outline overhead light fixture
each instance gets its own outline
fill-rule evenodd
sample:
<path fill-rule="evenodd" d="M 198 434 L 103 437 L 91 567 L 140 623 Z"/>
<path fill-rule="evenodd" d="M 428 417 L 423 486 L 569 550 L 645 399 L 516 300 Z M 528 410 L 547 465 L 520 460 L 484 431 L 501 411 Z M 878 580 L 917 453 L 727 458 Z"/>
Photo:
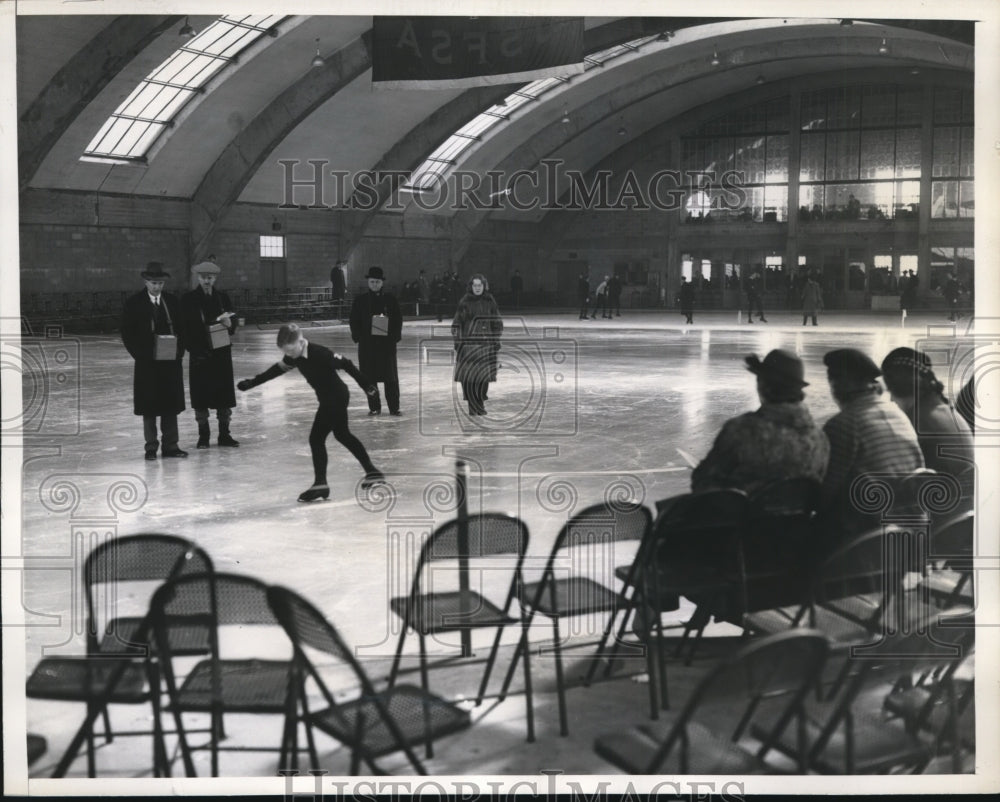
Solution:
<path fill-rule="evenodd" d="M 763 85 L 766 81 L 766 80 L 763 75 L 758 75 L 756 79 L 756 84 L 759 85 Z"/>
<path fill-rule="evenodd" d="M 320 53 L 319 46 L 319 38 L 316 38 L 316 52 L 311 62 L 311 66 L 314 68 L 322 67 L 325 66 L 325 60 Z"/>
<path fill-rule="evenodd" d="M 627 128 L 623 125 L 623 118 L 620 117 L 620 124 L 617 130 L 617 135 L 621 137 L 627 136 L 628 132 Z"/>
<path fill-rule="evenodd" d="M 878 48 L 878 53 L 881 55 L 885 55 L 889 53 L 889 49 L 886 38 L 882 38 L 881 42 Z"/>
<path fill-rule="evenodd" d="M 178 35 L 183 38 L 190 39 L 194 37 L 197 33 L 193 27 L 189 23 L 189 17 L 186 16 L 184 24 L 179 31 Z"/>
<path fill-rule="evenodd" d="M 720 65 L 721 61 L 718 54 L 716 50 L 714 50 L 710 62 L 711 66 L 716 67 Z"/>
<path fill-rule="evenodd" d="M 910 69 L 910 74 L 914 75 L 918 75 L 920 74 L 920 70 L 918 67 L 914 67 Z"/>
<path fill-rule="evenodd" d="M 565 125 L 570 124 L 571 120 L 568 114 L 568 109 L 564 106 L 564 112 L 560 122 Z"/>

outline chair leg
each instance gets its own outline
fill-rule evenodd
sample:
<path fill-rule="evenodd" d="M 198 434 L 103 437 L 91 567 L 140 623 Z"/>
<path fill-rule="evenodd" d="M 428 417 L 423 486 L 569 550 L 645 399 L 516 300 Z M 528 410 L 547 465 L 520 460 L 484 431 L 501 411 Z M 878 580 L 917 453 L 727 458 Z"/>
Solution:
<path fill-rule="evenodd" d="M 311 765 L 314 770 L 318 770 L 319 766 L 318 754 L 313 730 L 309 716 L 308 704 L 304 686 L 304 683 L 301 687 L 301 703 L 303 711 L 303 718 L 305 722 L 305 732 Z M 296 726 L 295 742 L 296 750 L 298 741 L 297 730 Z"/>
<path fill-rule="evenodd" d="M 188 777 L 197 777 L 196 772 L 184 729 L 181 712 L 177 707 L 176 703 L 172 702 L 171 705 L 172 714 L 177 732 L 183 762 L 185 769 L 185 775 Z M 212 735 L 214 740 L 214 731 Z"/>
<path fill-rule="evenodd" d="M 519 661 L 527 648 L 527 637 L 526 632 L 522 632 L 521 638 L 509 665 L 498 698 L 500 702 L 505 700 L 514 674 Z"/>
<path fill-rule="evenodd" d="M 495 662 L 504 628 L 504 624 L 497 627 L 497 633 L 492 647 L 490 653 L 480 685 L 476 700 L 476 707 L 482 703 Z"/>
<path fill-rule="evenodd" d="M 422 632 L 419 635 L 420 654 L 419 655 L 420 664 L 421 686 L 425 694 L 429 694 L 429 687 L 425 638 Z M 425 755 L 427 759 L 433 758 L 433 739 L 428 736 L 425 740 Z M 429 722 L 427 719 L 427 713 L 425 707 L 425 724 L 426 730 L 429 734 Z"/>
<path fill-rule="evenodd" d="M 404 621 L 398 642 L 388 681 L 388 690 L 394 686 L 401 660 L 401 656 L 407 633 L 407 623 Z"/>
<path fill-rule="evenodd" d="M 526 720 L 527 734 L 526 738 L 527 742 L 531 743 L 535 742 L 535 733 L 533 703 L 533 695 L 531 678 L 530 657 L 530 650 L 527 643 L 527 633 L 525 632 L 523 638 L 524 647 L 522 656 L 524 662 L 523 669 L 525 685 Z"/>
<path fill-rule="evenodd" d="M 561 639 L 558 616 L 554 616 L 551 620 L 554 639 L 556 673 L 557 693 L 560 727 L 560 736 L 568 736 L 568 720 L 566 708 L 564 675 L 561 654 Z"/>
<path fill-rule="evenodd" d="M 102 712 L 103 723 L 106 743 L 111 743 L 114 738 L 110 722 L 109 712 L 106 706 Z"/>
<path fill-rule="evenodd" d="M 87 756 L 88 778 L 92 778 L 96 777 L 95 739 L 94 734 L 93 723 L 87 730 Z M 102 708 L 106 713 L 106 705 Z"/>

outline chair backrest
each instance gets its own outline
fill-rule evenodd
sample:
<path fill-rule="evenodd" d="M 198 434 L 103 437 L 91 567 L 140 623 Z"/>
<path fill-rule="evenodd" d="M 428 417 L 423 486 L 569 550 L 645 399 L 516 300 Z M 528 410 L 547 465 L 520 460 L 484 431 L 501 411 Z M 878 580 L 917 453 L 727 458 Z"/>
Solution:
<path fill-rule="evenodd" d="M 814 685 L 828 653 L 828 641 L 820 631 L 806 629 L 797 629 L 754 640 L 735 654 L 723 660 L 710 671 L 692 692 L 667 736 L 661 744 L 656 756 L 644 773 L 656 773 L 671 750 L 682 746 L 686 728 L 693 720 L 709 728 L 719 739 L 720 743 L 736 741 L 747 732 L 759 714 L 761 722 L 768 722 L 768 733 L 758 754 L 759 758 L 776 741 L 801 705 L 805 695 Z M 688 768 L 682 761 L 681 772 L 686 773 Z"/>
<path fill-rule="evenodd" d="M 267 600 L 267 585 L 256 578 L 244 575 L 212 572 L 182 576 L 165 583 L 154 594 L 150 609 L 152 617 L 174 623 L 184 619 L 210 619 L 216 626 L 239 625 L 280 626 Z"/>
<path fill-rule="evenodd" d="M 604 544 L 632 540 L 642 540 L 647 535 L 652 523 L 652 516 L 648 508 L 637 502 L 603 502 L 586 508 L 569 519 L 559 532 L 554 549 L 571 548 L 582 545 Z"/>
<path fill-rule="evenodd" d="M 721 489 L 683 495 L 671 500 L 670 506 L 663 506 L 654 527 L 651 546 L 655 551 L 655 559 L 683 562 L 694 562 L 708 564 L 721 569 L 737 569 L 737 548 L 747 515 L 748 499 L 743 491 L 735 489 Z"/>
<path fill-rule="evenodd" d="M 95 585 L 126 582 L 153 581 L 165 582 L 173 578 L 190 574 L 210 573 L 214 570 L 211 558 L 204 550 L 189 540 L 174 535 L 155 533 L 144 533 L 121 537 L 102 543 L 91 551 L 84 564 L 84 580 L 88 618 L 88 640 L 91 648 L 95 646 L 98 638 L 96 608 Z M 109 603 L 108 618 L 114 615 L 113 604 Z"/>
<path fill-rule="evenodd" d="M 527 549 L 529 536 L 527 527 L 519 518 L 501 513 L 479 513 L 468 516 L 467 528 L 468 534 L 468 556 L 472 558 L 504 554 L 516 554 L 523 557 Z M 437 528 L 421 549 L 420 563 L 439 560 L 456 559 L 460 556 L 459 531 L 461 523 L 457 519 L 446 522 Z"/>

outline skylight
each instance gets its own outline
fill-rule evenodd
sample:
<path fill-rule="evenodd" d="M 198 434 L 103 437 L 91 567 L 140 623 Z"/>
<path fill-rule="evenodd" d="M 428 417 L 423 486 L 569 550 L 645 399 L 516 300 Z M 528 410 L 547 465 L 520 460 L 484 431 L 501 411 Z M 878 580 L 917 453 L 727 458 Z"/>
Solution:
<path fill-rule="evenodd" d="M 457 162 L 462 153 L 479 141 L 488 130 L 509 120 L 513 112 L 529 103 L 536 102 L 545 94 L 568 82 L 572 79 L 555 77 L 536 80 L 523 86 L 505 98 L 503 102 L 492 106 L 475 117 L 447 139 L 419 166 L 414 170 L 404 188 L 413 191 L 426 191 L 431 189 L 441 176 Z M 584 72 L 603 67 L 607 62 L 638 51 L 648 43 L 658 39 L 658 35 L 650 35 L 595 52 L 584 57 Z"/>
<path fill-rule="evenodd" d="M 157 139 L 173 122 L 180 110 L 215 76 L 227 66 L 235 62 L 239 54 L 269 31 L 283 17 L 278 15 L 225 15 L 214 21 L 192 39 L 188 40 L 145 78 L 107 120 L 87 147 L 83 158 L 141 161 Z"/>

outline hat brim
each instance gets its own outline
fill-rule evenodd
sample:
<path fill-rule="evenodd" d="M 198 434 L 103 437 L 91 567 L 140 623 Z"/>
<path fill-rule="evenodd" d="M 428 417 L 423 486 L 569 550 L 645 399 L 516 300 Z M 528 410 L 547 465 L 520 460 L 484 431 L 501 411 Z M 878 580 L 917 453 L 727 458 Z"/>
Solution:
<path fill-rule="evenodd" d="M 171 277 L 169 273 L 163 272 L 155 273 L 144 271 L 139 275 L 145 280 L 157 280 L 169 278 Z"/>
<path fill-rule="evenodd" d="M 763 362 L 756 356 L 752 355 L 745 358 L 746 366 L 747 370 L 767 380 L 792 386 L 803 387 L 809 386 L 809 383 L 796 377 L 776 371 L 765 366 Z"/>

